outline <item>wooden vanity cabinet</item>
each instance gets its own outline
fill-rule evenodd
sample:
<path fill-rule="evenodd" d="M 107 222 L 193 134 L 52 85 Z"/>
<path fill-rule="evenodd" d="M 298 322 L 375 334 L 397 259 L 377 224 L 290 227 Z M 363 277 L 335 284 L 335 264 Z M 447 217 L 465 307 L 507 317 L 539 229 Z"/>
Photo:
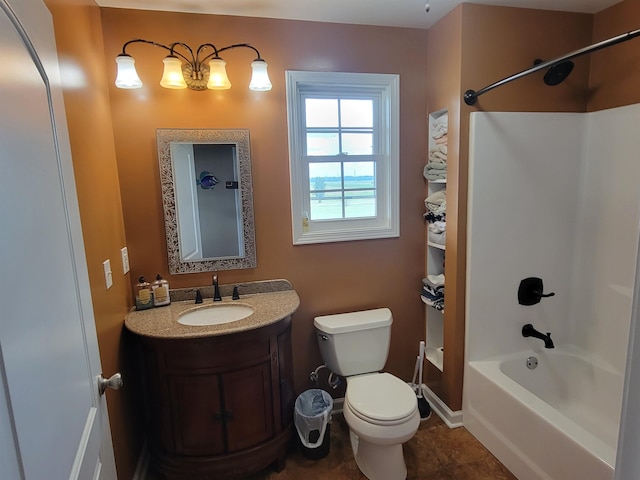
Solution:
<path fill-rule="evenodd" d="M 200 338 L 162 339 L 140 336 L 146 381 L 145 393 L 148 416 L 148 440 L 152 468 L 168 479 L 209 479 L 244 478 L 273 464 L 279 472 L 284 467 L 285 455 L 292 433 L 293 407 L 295 399 L 292 377 L 291 318 L 288 317 L 272 325 L 240 333 Z"/>

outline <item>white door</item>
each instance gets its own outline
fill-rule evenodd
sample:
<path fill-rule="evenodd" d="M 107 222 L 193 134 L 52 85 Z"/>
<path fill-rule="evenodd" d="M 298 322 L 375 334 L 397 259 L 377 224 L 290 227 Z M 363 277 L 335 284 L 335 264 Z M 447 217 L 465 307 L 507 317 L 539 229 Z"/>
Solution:
<path fill-rule="evenodd" d="M 115 479 L 116 475 L 105 401 L 98 393 L 98 378 L 101 371 L 65 116 L 63 107 L 51 17 L 42 0 L 0 0 L 0 202 L 0 477 L 6 480 Z"/>

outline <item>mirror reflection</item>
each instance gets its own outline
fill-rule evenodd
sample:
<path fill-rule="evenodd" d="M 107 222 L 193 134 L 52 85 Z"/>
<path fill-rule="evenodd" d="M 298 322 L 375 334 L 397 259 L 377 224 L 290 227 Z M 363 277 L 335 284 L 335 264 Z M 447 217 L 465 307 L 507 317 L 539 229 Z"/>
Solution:
<path fill-rule="evenodd" d="M 245 268 L 254 268 L 256 264 L 255 251 L 251 172 L 248 130 L 192 130 L 158 129 L 157 134 L 164 213 L 169 265 L 169 271 L 173 274 Z"/>

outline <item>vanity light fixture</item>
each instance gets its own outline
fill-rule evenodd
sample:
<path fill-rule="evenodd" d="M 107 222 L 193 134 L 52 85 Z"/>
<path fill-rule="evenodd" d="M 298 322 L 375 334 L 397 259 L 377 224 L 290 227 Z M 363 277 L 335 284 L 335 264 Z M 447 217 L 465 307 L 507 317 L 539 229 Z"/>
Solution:
<path fill-rule="evenodd" d="M 249 89 L 256 91 L 266 91 L 271 90 L 272 86 L 267 73 L 267 63 L 262 59 L 258 50 L 249 44 L 235 44 L 221 48 L 216 47 L 210 43 L 201 44 L 195 51 L 184 42 L 174 42 L 167 46 L 156 42 L 142 39 L 132 39 L 123 44 L 122 53 L 116 57 L 117 69 L 116 87 L 125 89 L 142 88 L 142 83 L 135 69 L 135 60 L 126 52 L 126 48 L 133 43 L 143 43 L 163 48 L 170 53 L 163 59 L 164 67 L 163 75 L 160 84 L 163 88 L 202 90 L 208 89 L 219 90 L 230 89 L 231 85 L 226 72 L 226 62 L 218 55 L 224 51 L 241 47 L 248 48 L 254 51 L 258 57 L 251 63 L 252 73 Z"/>

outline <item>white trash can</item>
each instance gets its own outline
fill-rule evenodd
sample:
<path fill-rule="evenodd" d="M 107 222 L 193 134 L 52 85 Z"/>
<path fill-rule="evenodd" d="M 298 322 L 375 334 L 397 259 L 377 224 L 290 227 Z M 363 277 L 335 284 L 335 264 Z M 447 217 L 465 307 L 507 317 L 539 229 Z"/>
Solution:
<path fill-rule="evenodd" d="M 294 420 L 303 455 L 307 458 L 316 460 L 323 458 L 328 455 L 330 447 L 330 429 L 331 413 L 333 406 L 333 400 L 329 393 L 321 389 L 310 389 L 300 394 L 296 399 L 294 413 Z"/>

